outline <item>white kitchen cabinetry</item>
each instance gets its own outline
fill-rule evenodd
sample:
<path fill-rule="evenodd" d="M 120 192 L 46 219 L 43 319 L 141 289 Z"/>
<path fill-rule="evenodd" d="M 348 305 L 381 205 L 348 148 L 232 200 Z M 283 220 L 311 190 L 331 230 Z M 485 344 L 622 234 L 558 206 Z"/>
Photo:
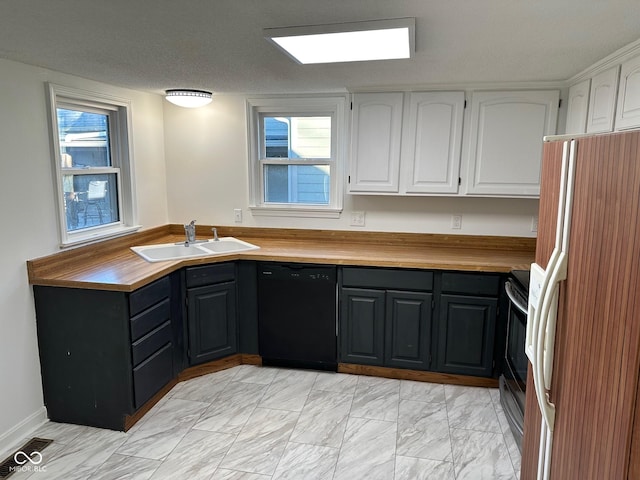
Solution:
<path fill-rule="evenodd" d="M 471 107 L 471 120 L 465 142 L 466 174 L 462 174 L 466 194 L 480 196 L 534 197 L 539 195 L 540 183 L 540 171 L 544 136 L 555 134 L 559 99 L 559 91 L 555 90 L 532 91 L 473 92 Z"/>
<path fill-rule="evenodd" d="M 618 101 L 615 125 L 616 130 L 620 130 L 640 127 L 640 55 L 622 64 L 618 94 Z"/>
<path fill-rule="evenodd" d="M 371 93 L 355 94 L 353 98 L 351 156 L 349 193 L 360 194 L 424 195 L 433 194 L 456 194 L 458 190 L 458 180 L 463 117 L 464 113 L 464 92 L 413 92 L 405 94 L 399 93 Z"/>
<path fill-rule="evenodd" d="M 464 92 L 413 92 L 408 95 L 406 106 L 406 119 L 403 135 L 401 162 L 403 172 L 400 191 L 409 194 L 457 194 L 458 184 L 464 105 Z"/>
<path fill-rule="evenodd" d="M 591 133 L 611 132 L 613 130 L 616 101 L 616 97 L 618 82 L 619 66 L 615 66 L 591 78 L 591 86 L 589 104 L 588 118 L 586 132 Z"/>
<path fill-rule="evenodd" d="M 403 100 L 403 93 L 364 93 L 354 95 L 352 107 L 352 132 L 349 189 L 350 193 L 399 193 L 399 174 Z"/>
<path fill-rule="evenodd" d="M 570 134 L 579 134 L 586 133 L 586 128 L 588 112 L 590 87 L 590 79 L 586 79 L 581 82 L 571 86 L 568 95 L 568 107 L 565 133 Z"/>

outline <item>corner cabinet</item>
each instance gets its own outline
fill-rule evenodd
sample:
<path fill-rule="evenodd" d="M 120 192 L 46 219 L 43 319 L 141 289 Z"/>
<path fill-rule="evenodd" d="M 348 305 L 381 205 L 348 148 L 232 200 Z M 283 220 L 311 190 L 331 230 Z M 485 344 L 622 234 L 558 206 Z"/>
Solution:
<path fill-rule="evenodd" d="M 559 90 L 542 90 L 538 91 L 475 92 L 472 96 L 469 132 L 466 142 L 466 173 L 462 175 L 465 186 L 465 194 L 480 196 L 539 197 L 543 136 L 555 134 L 559 101 Z"/>
<path fill-rule="evenodd" d="M 189 340 L 188 351 L 189 364 L 194 365 L 214 360 L 236 353 L 238 349 L 237 327 L 236 280 L 235 263 L 224 263 L 220 264 L 185 268 L 188 336 Z"/>
<path fill-rule="evenodd" d="M 127 419 L 175 378 L 183 367 L 183 338 L 179 299 L 180 280 L 173 273 L 131 293 L 122 292 L 59 287 L 33 286 L 34 292 L 44 400 L 50 420 L 125 431 L 129 424 Z"/>
<path fill-rule="evenodd" d="M 352 125 L 351 162 L 349 182 L 349 193 L 370 192 L 397 193 L 399 188 L 399 175 L 403 98 L 403 93 L 368 93 L 354 95 L 352 105 Z"/>

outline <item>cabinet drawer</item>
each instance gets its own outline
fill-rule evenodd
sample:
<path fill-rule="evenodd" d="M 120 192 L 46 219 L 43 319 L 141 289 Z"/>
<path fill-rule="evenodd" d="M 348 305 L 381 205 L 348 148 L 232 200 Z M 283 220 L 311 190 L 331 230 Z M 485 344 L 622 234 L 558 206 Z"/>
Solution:
<path fill-rule="evenodd" d="M 433 272 L 427 271 L 374 268 L 354 268 L 348 267 L 343 269 L 343 286 L 347 287 L 377 288 L 411 290 L 432 290 L 433 286 Z"/>
<path fill-rule="evenodd" d="M 141 337 L 160 325 L 170 319 L 170 300 L 167 298 L 161 302 L 146 310 L 131 319 L 131 338 L 132 342 L 137 340 Z"/>
<path fill-rule="evenodd" d="M 500 275 L 494 274 L 455 273 L 442 273 L 442 291 L 450 293 L 462 293 L 476 295 L 488 295 L 495 296 L 499 295 L 500 283 Z"/>
<path fill-rule="evenodd" d="M 170 342 L 172 338 L 171 321 L 167 321 L 144 336 L 132 344 L 132 353 L 133 365 L 136 366 L 155 352 L 161 347 Z"/>
<path fill-rule="evenodd" d="M 169 277 L 167 276 L 135 291 L 130 294 L 129 299 L 130 316 L 132 317 L 170 295 L 170 284 Z"/>
<path fill-rule="evenodd" d="M 187 267 L 185 276 L 186 280 L 186 285 L 188 288 L 223 282 L 235 279 L 235 263 L 225 263 L 223 264 L 210 265 L 195 267 Z"/>
<path fill-rule="evenodd" d="M 133 369 L 134 389 L 135 403 L 136 409 L 139 408 L 165 385 L 172 379 L 172 371 L 173 345 L 169 343 L 139 365 Z"/>

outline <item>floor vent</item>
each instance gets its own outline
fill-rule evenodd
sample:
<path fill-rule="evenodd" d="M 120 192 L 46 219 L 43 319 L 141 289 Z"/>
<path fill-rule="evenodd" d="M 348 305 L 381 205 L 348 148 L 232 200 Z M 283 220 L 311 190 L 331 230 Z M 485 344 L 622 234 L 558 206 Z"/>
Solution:
<path fill-rule="evenodd" d="M 48 445 L 53 442 L 53 440 L 38 438 L 33 438 L 24 445 L 13 453 L 0 464 L 0 479 L 6 479 L 13 475 L 19 468 L 37 468 L 42 460 L 42 456 L 37 454 L 32 456 L 35 452 L 39 453 Z"/>

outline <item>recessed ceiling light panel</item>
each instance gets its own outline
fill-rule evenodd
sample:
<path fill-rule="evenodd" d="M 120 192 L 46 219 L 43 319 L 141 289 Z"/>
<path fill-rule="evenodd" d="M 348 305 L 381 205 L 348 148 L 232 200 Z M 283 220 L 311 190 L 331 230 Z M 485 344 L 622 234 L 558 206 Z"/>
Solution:
<path fill-rule="evenodd" d="M 264 30 L 265 37 L 283 50 L 297 62 L 304 64 L 347 62 L 411 58 L 414 52 L 415 18 L 400 19 L 298 27 L 290 27 Z"/>

